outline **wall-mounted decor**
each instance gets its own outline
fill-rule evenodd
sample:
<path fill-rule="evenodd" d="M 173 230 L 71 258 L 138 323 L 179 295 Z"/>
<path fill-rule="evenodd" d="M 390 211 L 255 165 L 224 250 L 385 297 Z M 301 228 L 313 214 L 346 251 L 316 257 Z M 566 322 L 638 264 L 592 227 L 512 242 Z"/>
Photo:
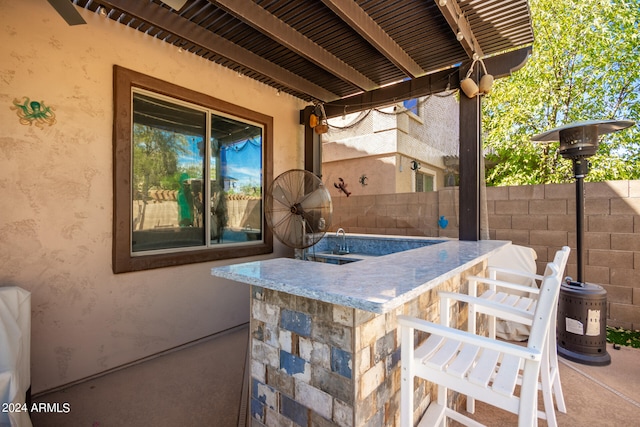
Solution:
<path fill-rule="evenodd" d="M 338 191 L 343 193 L 348 197 L 350 196 L 351 192 L 350 192 L 345 188 L 349 185 L 345 183 L 343 179 L 339 177 L 338 179 L 339 183 L 334 183 L 334 187 L 340 190 Z"/>
<path fill-rule="evenodd" d="M 27 97 L 23 97 L 23 101 L 21 103 L 18 99 L 14 99 L 13 104 L 9 109 L 16 110 L 20 123 L 24 125 L 35 125 L 42 128 L 45 124 L 51 126 L 56 123 L 55 115 L 53 107 L 47 107 L 43 102 L 32 101 Z"/>

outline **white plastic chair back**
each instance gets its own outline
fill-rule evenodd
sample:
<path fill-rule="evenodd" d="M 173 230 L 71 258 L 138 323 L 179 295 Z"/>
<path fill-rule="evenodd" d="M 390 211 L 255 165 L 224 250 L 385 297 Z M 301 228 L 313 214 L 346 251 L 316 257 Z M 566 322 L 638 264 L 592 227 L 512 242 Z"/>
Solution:
<path fill-rule="evenodd" d="M 509 245 L 488 259 L 488 267 L 495 267 L 535 274 L 537 268 L 536 264 L 537 254 L 532 248 L 516 245 Z M 528 338 L 530 328 L 529 326 L 505 320 L 496 320 L 496 336 L 503 339 L 511 341 L 523 341 Z M 534 280 L 522 276 L 500 272 L 495 274 L 492 278 L 511 283 L 520 284 L 526 286 L 537 286 Z M 521 296 L 527 296 L 526 293 L 518 291 L 509 291 L 509 293 Z"/>

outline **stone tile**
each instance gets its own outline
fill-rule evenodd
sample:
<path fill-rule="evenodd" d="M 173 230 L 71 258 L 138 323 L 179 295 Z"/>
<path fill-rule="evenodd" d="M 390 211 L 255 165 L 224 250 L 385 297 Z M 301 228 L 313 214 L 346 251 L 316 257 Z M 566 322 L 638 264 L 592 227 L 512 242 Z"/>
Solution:
<path fill-rule="evenodd" d="M 291 420 L 295 423 L 300 426 L 308 426 L 308 423 L 310 410 L 302 404 L 286 396 L 281 395 L 281 409 L 280 411 L 283 416 Z"/>
<path fill-rule="evenodd" d="M 263 326 L 263 342 L 271 346 L 275 347 L 279 347 L 279 328 L 275 324 L 265 323 Z"/>
<path fill-rule="evenodd" d="M 385 367 L 384 362 L 381 361 L 374 365 L 369 370 L 362 374 L 358 386 L 357 398 L 361 400 L 368 396 L 384 381 L 385 373 Z"/>
<path fill-rule="evenodd" d="M 252 298 L 255 299 L 259 300 L 263 300 L 264 294 L 265 289 L 259 286 L 251 285 L 251 290 Z"/>
<path fill-rule="evenodd" d="M 339 374 L 347 378 L 351 379 L 353 376 L 353 369 L 352 353 L 343 350 L 335 347 L 331 347 L 331 371 Z"/>
<path fill-rule="evenodd" d="M 333 413 L 333 420 L 341 427 L 352 427 L 353 419 L 353 407 L 344 402 L 334 398 Z"/>
<path fill-rule="evenodd" d="M 318 366 L 315 366 L 312 371 L 312 376 L 310 385 L 324 392 L 329 394 L 335 398 L 339 399 L 346 404 L 353 406 L 354 404 L 353 396 L 354 384 L 353 380 L 340 375 L 336 373 Z"/>
<path fill-rule="evenodd" d="M 333 399 L 330 395 L 302 381 L 295 381 L 295 400 L 305 406 L 324 417 L 330 419 L 333 411 Z"/>
<path fill-rule="evenodd" d="M 300 336 L 299 341 L 299 356 L 310 362 L 314 365 L 317 365 L 329 370 L 330 368 L 330 345 L 309 339 Z"/>
<path fill-rule="evenodd" d="M 266 364 L 271 366 L 278 367 L 279 365 L 279 350 L 262 342 L 252 339 L 252 357 L 257 360 L 266 361 Z"/>
<path fill-rule="evenodd" d="M 358 375 L 359 375 L 370 369 L 371 365 L 371 347 L 367 346 L 362 349 L 356 353 L 355 360 L 356 371 Z"/>
<path fill-rule="evenodd" d="M 274 305 L 258 300 L 254 299 L 251 307 L 252 311 L 252 318 L 259 320 L 265 323 L 276 325 L 279 323 L 280 309 L 278 306 Z"/>
<path fill-rule="evenodd" d="M 334 324 L 327 322 L 314 322 L 312 325 L 311 338 L 317 341 L 336 346 L 347 351 L 352 351 L 352 337 L 353 329 L 349 327 Z"/>
<path fill-rule="evenodd" d="M 376 364 L 380 361 L 384 359 L 388 356 L 393 353 L 396 348 L 395 330 L 386 334 L 375 342 L 373 349 L 373 363 Z"/>
<path fill-rule="evenodd" d="M 265 405 L 257 399 L 251 398 L 250 403 L 250 410 L 251 418 L 258 421 L 263 422 L 265 421 Z"/>
<path fill-rule="evenodd" d="M 302 358 L 280 349 L 280 369 L 289 375 L 297 379 L 307 382 L 311 381 L 311 367 L 309 363 Z"/>
<path fill-rule="evenodd" d="M 257 400 L 267 407 L 273 410 L 278 410 L 278 394 L 276 390 L 269 386 L 253 378 L 252 381 L 252 398 Z"/>
<path fill-rule="evenodd" d="M 285 329 L 280 329 L 279 331 L 279 335 L 278 340 L 279 348 L 285 351 L 290 353 L 294 353 L 292 350 L 293 346 L 292 345 L 292 335 L 291 331 L 283 330 Z"/>
<path fill-rule="evenodd" d="M 365 323 L 357 327 L 358 332 L 357 335 L 356 350 L 362 349 L 366 346 L 372 345 L 379 336 L 379 333 L 385 329 L 385 320 L 384 316 L 377 316 Z"/>
<path fill-rule="evenodd" d="M 267 379 L 266 383 L 279 391 L 281 395 L 284 394 L 290 397 L 294 397 L 294 378 L 290 376 L 286 375 L 287 374 L 276 367 L 268 366 L 266 370 L 266 375 Z M 253 376 L 253 370 L 252 373 Z"/>
<path fill-rule="evenodd" d="M 314 412 L 311 412 L 310 423 L 309 427 L 337 427 L 337 424 L 332 421 L 325 418 L 321 416 Z"/>
<path fill-rule="evenodd" d="M 333 322 L 343 325 L 348 326 L 353 326 L 354 322 L 354 313 L 355 309 L 337 305 L 332 306 L 332 316 Z"/>
<path fill-rule="evenodd" d="M 251 362 L 250 366 L 251 372 L 251 376 L 264 383 L 268 382 L 267 381 L 266 376 L 266 366 L 262 363 L 256 360 L 252 359 Z"/>
<path fill-rule="evenodd" d="M 294 311 L 287 309 L 283 309 L 281 312 L 280 327 L 287 330 L 294 332 L 299 335 L 307 337 L 311 336 L 311 326 L 312 324 L 310 315 L 300 312 Z"/>
<path fill-rule="evenodd" d="M 266 407 L 265 422 L 265 427 L 297 427 L 292 420 L 287 418 L 278 412 L 270 409 Z"/>

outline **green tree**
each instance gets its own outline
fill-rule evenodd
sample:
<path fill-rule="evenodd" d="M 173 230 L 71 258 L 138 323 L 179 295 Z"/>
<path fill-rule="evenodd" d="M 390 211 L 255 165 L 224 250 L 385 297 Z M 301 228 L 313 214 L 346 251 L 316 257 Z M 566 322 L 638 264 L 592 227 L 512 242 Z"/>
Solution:
<path fill-rule="evenodd" d="M 143 125 L 135 124 L 133 128 L 133 186 L 140 191 L 143 195 L 147 194 L 149 189 L 155 187 L 162 189 L 178 190 L 179 185 L 178 154 L 185 152 L 186 140 L 184 136 Z"/>
<path fill-rule="evenodd" d="M 484 99 L 483 122 L 485 147 L 489 164 L 495 164 L 487 172 L 487 185 L 512 185 L 565 182 L 573 177 L 571 162 L 558 155 L 558 143 L 544 144 L 530 142 L 532 136 L 558 126 L 577 121 L 603 119 L 626 119 L 640 121 L 640 0 L 531 0 L 530 4 L 535 38 L 532 55 L 525 66 L 509 77 L 496 81 L 493 92 Z M 640 133 L 637 125 L 630 129 L 603 137 L 597 154 L 590 158 L 591 170 L 586 180 L 640 179 Z"/>

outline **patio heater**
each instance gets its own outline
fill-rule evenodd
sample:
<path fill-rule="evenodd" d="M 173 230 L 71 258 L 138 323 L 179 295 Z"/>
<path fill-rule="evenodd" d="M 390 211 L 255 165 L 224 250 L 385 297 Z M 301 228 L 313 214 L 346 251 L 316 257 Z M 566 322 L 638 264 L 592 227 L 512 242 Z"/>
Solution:
<path fill-rule="evenodd" d="M 589 170 L 589 163 L 587 159 L 596 153 L 599 143 L 599 136 L 624 129 L 634 125 L 633 121 L 607 120 L 578 122 L 556 128 L 533 137 L 532 141 L 560 141 L 559 153 L 565 158 L 572 160 L 576 189 L 576 237 L 577 259 L 577 281 L 573 281 L 569 276 L 561 285 L 558 307 L 557 332 L 558 354 L 567 359 L 578 363 L 601 366 L 610 364 L 611 359 L 606 350 L 606 291 L 602 286 L 584 282 L 584 178 Z"/>

